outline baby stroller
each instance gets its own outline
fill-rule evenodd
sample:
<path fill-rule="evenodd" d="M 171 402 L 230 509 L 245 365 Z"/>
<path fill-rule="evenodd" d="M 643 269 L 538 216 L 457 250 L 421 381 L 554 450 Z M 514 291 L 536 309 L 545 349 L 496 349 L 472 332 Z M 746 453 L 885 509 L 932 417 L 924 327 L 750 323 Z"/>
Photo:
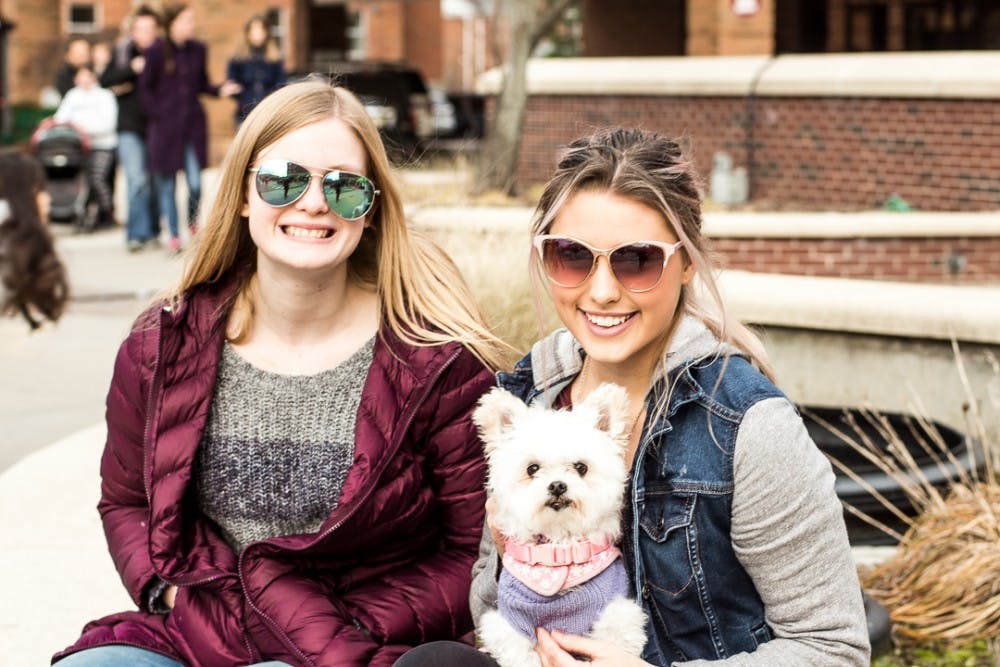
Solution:
<path fill-rule="evenodd" d="M 81 130 L 70 123 L 57 123 L 51 117 L 42 121 L 31 137 L 32 151 L 44 168 L 48 182 L 46 189 L 51 198 L 49 218 L 53 222 L 73 224 L 81 231 L 91 231 L 96 227 L 98 213 L 95 206 L 90 206 L 91 194 L 87 174 L 87 161 L 91 150 L 88 136 Z"/>

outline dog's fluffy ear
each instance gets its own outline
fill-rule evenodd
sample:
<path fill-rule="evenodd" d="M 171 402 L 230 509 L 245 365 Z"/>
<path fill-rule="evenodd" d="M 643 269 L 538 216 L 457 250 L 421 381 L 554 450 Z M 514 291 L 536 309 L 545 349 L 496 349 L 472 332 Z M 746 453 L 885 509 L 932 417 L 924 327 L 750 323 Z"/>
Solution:
<path fill-rule="evenodd" d="M 502 388 L 496 387 L 480 398 L 478 406 L 472 414 L 472 418 L 478 429 L 485 446 L 485 450 L 488 455 L 497 445 L 502 436 L 510 427 L 516 418 L 527 411 L 527 406 L 518 398 Z"/>
<path fill-rule="evenodd" d="M 622 445 L 627 444 L 628 433 L 626 433 L 629 407 L 627 392 L 624 388 L 616 384 L 604 383 L 590 393 L 580 405 L 581 408 L 593 411 L 596 416 L 596 427 L 600 430 L 606 432 L 614 440 Z"/>

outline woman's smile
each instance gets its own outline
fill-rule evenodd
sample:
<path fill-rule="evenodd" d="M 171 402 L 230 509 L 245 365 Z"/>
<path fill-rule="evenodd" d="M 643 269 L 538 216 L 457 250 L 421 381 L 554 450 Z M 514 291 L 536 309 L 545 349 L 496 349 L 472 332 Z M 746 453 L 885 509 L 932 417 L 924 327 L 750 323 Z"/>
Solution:
<path fill-rule="evenodd" d="M 614 313 L 610 314 L 604 314 L 595 312 L 591 312 L 581 309 L 580 312 L 585 319 L 589 327 L 596 335 L 605 336 L 614 336 L 624 331 L 633 322 L 636 312 L 621 314 Z"/>
<path fill-rule="evenodd" d="M 312 225 L 290 225 L 279 225 L 280 230 L 285 236 L 290 237 L 296 240 L 328 240 L 334 236 L 335 230 L 331 228 Z"/>

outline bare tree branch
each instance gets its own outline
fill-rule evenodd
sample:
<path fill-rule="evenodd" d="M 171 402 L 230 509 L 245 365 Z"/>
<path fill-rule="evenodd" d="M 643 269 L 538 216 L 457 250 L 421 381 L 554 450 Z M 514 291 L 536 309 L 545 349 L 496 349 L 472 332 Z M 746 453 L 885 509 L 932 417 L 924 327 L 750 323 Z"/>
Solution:
<path fill-rule="evenodd" d="M 548 36 L 567 9 L 579 0 L 556 0 L 553 4 L 549 6 L 547 11 L 536 24 L 534 29 L 531 34 L 529 41 L 531 51 L 534 52 L 541 40 Z"/>

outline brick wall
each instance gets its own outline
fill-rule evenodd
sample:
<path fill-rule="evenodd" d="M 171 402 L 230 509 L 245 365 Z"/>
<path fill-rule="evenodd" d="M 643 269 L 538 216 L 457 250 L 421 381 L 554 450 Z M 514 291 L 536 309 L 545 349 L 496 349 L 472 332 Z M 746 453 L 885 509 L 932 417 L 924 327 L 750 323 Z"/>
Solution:
<path fill-rule="evenodd" d="M 405 30 L 406 50 L 403 60 L 421 71 L 428 80 L 437 82 L 441 80 L 443 71 L 442 62 L 442 21 L 439 0 L 410 0 L 404 4 L 405 11 L 404 26 Z"/>
<path fill-rule="evenodd" d="M 1000 235 L 992 237 L 876 238 L 715 238 L 711 243 L 721 265 L 727 268 L 757 272 L 865 279 L 958 284 L 1000 284 Z"/>
<path fill-rule="evenodd" d="M 760 9 L 753 17 L 741 17 L 734 14 L 729 0 L 690 0 L 686 3 L 687 55 L 719 55 L 768 54 L 773 53 L 774 35 L 774 3 L 768 0 L 760 0 Z"/>
<path fill-rule="evenodd" d="M 554 167 L 560 148 L 577 136 L 608 125 L 638 126 L 683 138 L 704 181 L 708 181 L 713 153 L 722 150 L 731 154 L 735 165 L 750 165 L 752 201 L 760 207 L 813 210 L 857 210 L 878 208 L 894 193 L 921 210 L 988 210 L 1000 208 L 1000 104 L 990 100 L 833 98 L 758 98 L 752 107 L 744 97 L 563 96 L 541 95 L 529 98 L 522 141 L 519 176 L 523 183 L 544 181 Z M 752 136 L 752 156 L 747 150 Z"/>
<path fill-rule="evenodd" d="M 43 87 L 54 80 L 55 73 L 61 61 L 65 43 L 51 36 L 63 34 L 58 2 L 50 1 L 33 4 L 28 0 L 4 0 L 4 16 L 16 24 L 15 29 L 8 33 L 8 96 L 12 103 L 37 103 Z"/>

